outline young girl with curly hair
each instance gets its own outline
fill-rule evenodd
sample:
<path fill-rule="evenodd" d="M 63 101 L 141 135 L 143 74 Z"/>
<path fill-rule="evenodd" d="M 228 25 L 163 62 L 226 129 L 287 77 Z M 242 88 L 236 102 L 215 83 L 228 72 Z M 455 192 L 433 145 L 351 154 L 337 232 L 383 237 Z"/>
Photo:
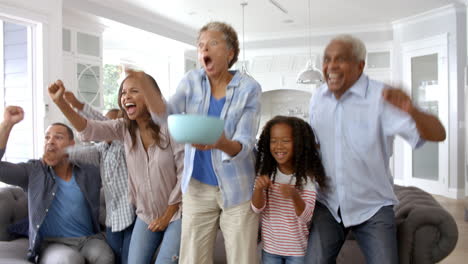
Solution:
<path fill-rule="evenodd" d="M 303 263 L 306 252 L 310 224 L 314 209 L 316 197 L 316 183 L 321 188 L 326 188 L 326 176 L 320 157 L 314 134 L 309 124 L 299 118 L 282 116 L 276 116 L 265 124 L 258 143 L 258 152 L 256 158 L 256 178 L 252 202 L 252 209 L 257 213 L 261 213 L 262 220 L 261 229 L 261 237 L 263 242 L 262 263 Z"/>

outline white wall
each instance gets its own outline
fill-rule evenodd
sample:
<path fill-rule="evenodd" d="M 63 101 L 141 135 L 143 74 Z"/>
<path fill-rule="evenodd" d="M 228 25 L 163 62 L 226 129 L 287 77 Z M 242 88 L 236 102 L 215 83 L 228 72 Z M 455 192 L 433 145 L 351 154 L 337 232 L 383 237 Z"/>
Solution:
<path fill-rule="evenodd" d="M 391 26 L 375 25 L 371 25 L 358 28 L 346 28 L 336 29 L 332 31 L 317 31 L 313 34 L 311 39 L 309 40 L 308 36 L 297 38 L 284 38 L 281 36 L 275 39 L 251 41 L 245 44 L 246 50 L 267 49 L 281 49 L 293 47 L 302 47 L 305 52 L 308 52 L 308 46 L 317 47 L 324 47 L 330 40 L 333 36 L 344 33 L 350 33 L 367 43 L 370 42 L 385 42 L 393 40 L 393 32 Z"/>
<path fill-rule="evenodd" d="M 323 32 L 321 34 L 313 35 L 310 42 L 312 46 L 308 46 L 307 38 L 303 38 L 292 41 L 288 39 L 281 40 L 277 39 L 262 41 L 257 41 L 247 44 L 245 49 L 246 59 L 249 63 L 249 72 L 262 86 L 262 92 L 280 89 L 291 89 L 305 91 L 311 93 L 316 89 L 316 85 L 311 85 L 297 84 L 296 81 L 297 76 L 305 67 L 310 56 L 318 69 L 321 70 L 322 58 L 325 47 L 334 36 L 344 33 L 352 34 L 365 42 L 368 52 L 379 51 L 388 51 L 392 54 L 393 44 L 392 40 L 393 36 L 386 26 L 374 29 L 370 27 L 368 28 L 362 28 L 358 31 L 347 31 Z M 384 81 L 391 81 L 392 78 L 391 65 L 387 68 L 383 69 L 365 69 L 365 72 L 372 78 Z M 240 60 L 243 57 L 242 50 L 239 56 Z"/>
<path fill-rule="evenodd" d="M 448 48 L 449 54 L 448 60 L 449 82 L 449 127 L 446 128 L 449 139 L 449 157 L 447 157 L 449 164 L 449 189 L 456 191 L 464 189 L 465 158 L 465 104 L 464 81 L 463 71 L 466 64 L 466 7 L 459 5 L 451 5 L 406 19 L 394 22 L 394 38 L 395 48 L 394 65 L 395 65 L 393 74 L 395 80 L 402 80 L 403 72 L 402 74 L 401 47 L 402 43 L 414 41 L 431 37 L 437 35 L 448 33 Z M 402 175 L 403 171 L 396 171 L 395 175 Z"/>
<path fill-rule="evenodd" d="M 279 90 L 270 91 L 262 93 L 261 100 L 262 111 L 260 123 L 259 130 L 257 134 L 259 136 L 266 122 L 268 121 L 277 115 L 292 116 L 298 117 L 303 119 L 308 122 L 309 120 L 309 102 L 313 92 L 300 91 L 292 90 L 281 89 Z"/>
<path fill-rule="evenodd" d="M 155 78 L 160 88 L 162 93 L 166 98 L 172 95 L 175 91 L 177 86 L 184 75 L 185 65 L 184 65 L 186 55 L 191 60 L 196 60 L 196 54 L 190 53 L 185 54 L 186 49 L 194 49 L 194 45 L 188 45 L 184 43 L 154 34 L 154 33 L 139 29 L 134 27 L 123 25 L 119 23 L 106 21 L 106 29 L 103 35 L 104 63 L 118 64 L 125 63 L 133 64 L 146 72 Z"/>

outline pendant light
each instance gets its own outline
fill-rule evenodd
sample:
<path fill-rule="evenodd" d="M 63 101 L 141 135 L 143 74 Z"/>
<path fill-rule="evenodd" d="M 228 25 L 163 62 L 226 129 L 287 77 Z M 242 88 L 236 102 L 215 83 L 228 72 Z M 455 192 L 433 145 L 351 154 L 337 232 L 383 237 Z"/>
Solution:
<path fill-rule="evenodd" d="M 315 67 L 315 63 L 313 63 L 312 57 L 312 53 L 311 48 L 312 44 L 311 37 L 312 39 L 311 26 L 311 0 L 308 0 L 308 31 L 309 59 L 305 68 L 305 69 L 300 72 L 297 77 L 297 83 L 302 84 L 318 84 L 322 83 L 322 81 L 323 77 L 321 72 Z"/>
<path fill-rule="evenodd" d="M 245 8 L 248 4 L 248 2 L 246 1 L 242 1 L 240 5 L 242 6 L 242 48 L 243 56 L 241 68 L 241 72 L 244 74 L 245 74 L 249 75 L 246 64 L 245 55 Z"/>

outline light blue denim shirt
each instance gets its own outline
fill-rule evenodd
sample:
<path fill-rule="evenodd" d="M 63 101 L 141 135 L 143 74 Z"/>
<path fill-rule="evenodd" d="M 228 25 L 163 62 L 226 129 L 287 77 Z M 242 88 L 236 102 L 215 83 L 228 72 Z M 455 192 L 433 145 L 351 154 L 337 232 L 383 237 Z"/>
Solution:
<path fill-rule="evenodd" d="M 395 135 L 401 136 L 414 148 L 424 143 L 418 132 L 414 121 L 408 114 L 385 102 L 382 96 L 384 84 L 370 79 L 363 73 L 358 81 L 337 100 L 325 84 L 321 86 L 311 99 L 310 108 L 310 123 L 319 142 L 322 159 L 329 182 L 330 189 L 327 193 L 319 192 L 318 200 L 326 206 L 338 222 L 342 221 L 345 227 L 361 224 L 373 216 L 381 207 L 394 204 L 398 202 L 393 190 L 393 179 L 389 167 L 389 159 L 393 153 L 393 143 Z M 340 208 L 341 218 L 337 215 Z"/>
<path fill-rule="evenodd" d="M 223 204 L 226 208 L 234 206 L 251 199 L 255 175 L 254 166 L 255 159 L 253 150 L 256 142 L 255 137 L 258 129 L 260 117 L 260 105 L 261 87 L 253 78 L 238 71 L 230 71 L 234 75 L 226 90 L 226 100 L 220 115 L 221 119 L 225 120 L 224 133 L 227 138 L 238 142 L 242 145 L 242 149 L 237 155 L 232 157 L 216 148 L 211 151 L 213 166 L 223 198 Z M 203 68 L 189 72 L 180 83 L 175 94 L 167 102 L 167 115 L 181 113 L 207 115 L 210 101 L 211 91 L 209 80 Z M 192 175 L 194 163 L 195 148 L 186 143 L 185 148 L 184 169 L 182 181 L 182 192 L 186 191 Z M 162 122 L 153 115 L 156 122 Z"/>

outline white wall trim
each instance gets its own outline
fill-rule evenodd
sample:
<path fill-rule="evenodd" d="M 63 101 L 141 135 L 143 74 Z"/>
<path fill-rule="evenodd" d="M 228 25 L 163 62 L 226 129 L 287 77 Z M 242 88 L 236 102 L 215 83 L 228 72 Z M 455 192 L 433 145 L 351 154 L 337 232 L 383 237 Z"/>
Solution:
<path fill-rule="evenodd" d="M 63 0 L 63 4 L 66 9 L 73 10 L 79 10 L 141 29 L 191 45 L 195 42 L 197 30 L 176 22 L 157 14 L 133 6 L 129 4 L 107 0 L 82 0 L 78 1 L 70 0 Z M 317 30 L 312 30 L 312 36 L 331 36 L 346 32 L 351 34 L 373 32 L 392 31 L 392 23 L 378 23 L 376 24 L 368 24 L 332 27 L 323 27 Z M 309 30 L 304 30 L 283 32 L 259 32 L 255 33 L 255 37 L 246 37 L 246 44 L 250 42 L 265 41 L 304 38 L 308 36 Z M 134 14 L 141 14 L 137 16 Z"/>
<path fill-rule="evenodd" d="M 441 34 L 435 35 L 427 38 L 410 41 L 402 43 L 401 46 L 402 53 L 408 52 L 411 51 L 417 51 L 415 50 L 430 48 L 436 46 L 442 46 L 447 47 L 448 45 L 448 33 L 443 33 Z"/>
<path fill-rule="evenodd" d="M 404 186 L 408 186 L 404 180 L 405 179 L 398 179 L 394 178 L 394 184 L 397 185 Z"/>
<path fill-rule="evenodd" d="M 468 5 L 468 0 L 455 0 L 458 2 L 463 5 Z"/>
<path fill-rule="evenodd" d="M 389 23 L 381 23 L 379 24 L 375 24 L 355 25 L 340 27 L 324 27 L 310 32 L 312 36 L 332 36 L 340 34 L 344 32 L 351 34 L 369 32 L 391 31 L 393 26 Z M 301 31 L 277 32 L 259 33 L 255 33 L 255 37 L 246 38 L 246 42 L 263 41 L 283 39 L 287 39 L 307 37 L 309 33 L 309 30 L 299 30 Z"/>
<path fill-rule="evenodd" d="M 465 11 L 466 7 L 465 5 L 455 3 L 451 4 L 438 8 L 434 9 L 412 16 L 394 21 L 392 23 L 393 29 L 405 27 L 414 24 L 423 22 L 428 20 L 432 20 L 439 16 L 450 15 L 455 15 L 455 13 Z"/>
<path fill-rule="evenodd" d="M 305 56 L 309 56 L 309 51 L 311 51 L 313 56 L 315 56 L 320 59 L 323 54 L 325 45 L 315 45 L 311 46 L 303 45 L 298 46 L 291 46 L 280 48 L 272 48 L 268 47 L 264 48 L 248 49 L 246 46 L 246 60 L 250 60 L 256 57 L 263 56 L 269 56 L 290 55 Z M 380 42 L 365 42 L 367 53 L 371 52 L 384 51 L 388 51 L 393 52 L 394 46 L 392 41 L 382 41 Z M 196 59 L 196 50 L 193 49 L 194 55 Z M 242 50 L 239 56 L 240 58 L 242 54 Z"/>
<path fill-rule="evenodd" d="M 98 17 L 95 16 L 82 14 L 68 8 L 64 8 L 63 15 L 63 27 L 99 36 L 104 32 L 107 26 L 100 21 Z"/>
<path fill-rule="evenodd" d="M 403 179 L 410 185 L 414 185 L 429 192 L 446 196 L 448 195 L 450 177 L 450 146 L 449 144 L 451 139 L 449 136 L 449 140 L 439 143 L 439 151 L 438 155 L 439 167 L 439 178 L 435 181 L 413 178 L 413 172 L 411 158 L 413 151 L 407 143 L 402 145 L 401 141 L 395 144 L 395 157 L 399 157 L 395 162 L 395 169 L 403 174 Z M 404 42 L 400 45 L 401 57 L 401 76 L 404 87 L 411 88 L 411 58 L 413 57 L 436 53 L 438 54 L 438 76 L 439 84 L 450 84 L 449 79 L 449 74 L 447 58 L 448 54 L 448 33 L 444 33 L 413 41 Z M 447 128 L 448 133 L 450 132 L 449 105 L 450 96 L 449 91 L 445 91 L 440 94 L 439 115 L 441 121 Z"/>
<path fill-rule="evenodd" d="M 32 75 L 31 78 L 32 82 L 31 84 L 33 91 L 33 103 L 35 111 L 34 112 L 33 124 L 34 136 L 33 143 L 34 141 L 34 158 L 39 158 L 43 151 L 43 147 L 42 149 L 44 139 L 43 135 L 44 127 L 44 118 L 46 114 L 45 112 L 42 87 L 44 82 L 44 71 L 43 64 L 44 66 L 43 42 L 44 38 L 43 33 L 43 27 L 41 23 L 29 28 L 31 31 L 29 35 L 30 39 L 29 41 L 28 54 L 31 63 L 30 67 Z"/>
<path fill-rule="evenodd" d="M 197 31 L 193 29 L 143 9 L 134 7 L 123 2 L 119 1 L 99 0 L 101 1 L 89 0 L 82 0 L 78 1 L 72 0 L 63 0 L 63 6 L 69 9 L 78 10 L 121 23 L 150 32 L 185 43 L 191 45 L 195 43 Z"/>
<path fill-rule="evenodd" d="M 3 35 L 4 29 L 4 22 L 0 16 L 0 74 L 1 72 L 0 76 L 0 102 L 4 102 L 4 95 L 5 97 L 4 90 L 5 90 L 4 83 L 4 47 L 3 49 L 4 43 L 4 33 Z M 2 110 L 0 110 L 0 113 L 2 117 L 3 115 L 5 105 L 1 105 Z"/>
<path fill-rule="evenodd" d="M 11 19 L 16 21 L 14 22 L 19 22 L 23 23 L 26 22 L 31 24 L 35 24 L 38 22 L 46 24 L 48 20 L 46 16 L 37 12 L 28 10 L 29 9 L 22 8 L 18 8 L 2 4 L 0 4 L 0 16 L 2 16 Z"/>
<path fill-rule="evenodd" d="M 464 189 L 450 188 L 449 187 L 446 197 L 454 199 L 463 199 L 465 198 Z"/>

